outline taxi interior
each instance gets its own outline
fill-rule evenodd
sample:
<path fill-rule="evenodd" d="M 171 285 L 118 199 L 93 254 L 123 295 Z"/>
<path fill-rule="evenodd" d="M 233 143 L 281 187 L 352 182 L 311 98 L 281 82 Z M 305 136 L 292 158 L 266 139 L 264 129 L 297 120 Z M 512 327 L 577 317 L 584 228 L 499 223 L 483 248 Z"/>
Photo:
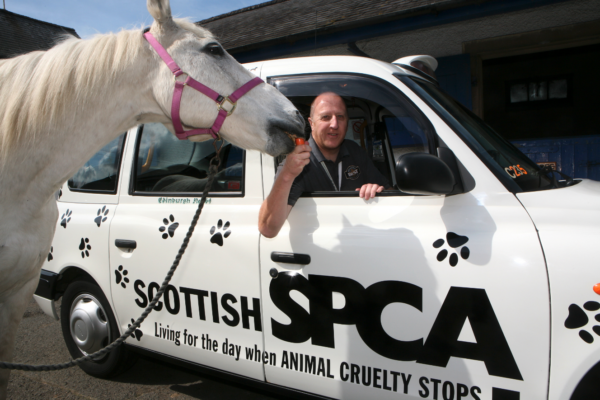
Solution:
<path fill-rule="evenodd" d="M 348 118 L 348 126 L 345 139 L 354 141 L 363 148 L 376 167 L 397 190 L 394 168 L 396 160 L 403 154 L 414 152 L 428 152 L 427 140 L 422 131 L 411 116 L 406 114 L 401 116 L 395 115 L 381 105 L 372 101 L 355 97 L 342 96 L 347 108 Z M 311 133 L 309 119 L 311 103 L 316 96 L 298 96 L 289 98 L 305 119 L 305 134 L 308 139 Z M 278 156 L 275 161 L 276 169 L 286 156 Z"/>

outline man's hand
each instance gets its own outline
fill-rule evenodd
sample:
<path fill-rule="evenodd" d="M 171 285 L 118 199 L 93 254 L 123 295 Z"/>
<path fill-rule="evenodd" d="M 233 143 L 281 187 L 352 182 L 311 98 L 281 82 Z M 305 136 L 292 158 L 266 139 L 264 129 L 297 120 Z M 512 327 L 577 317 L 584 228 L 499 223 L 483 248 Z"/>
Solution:
<path fill-rule="evenodd" d="M 285 178 L 287 180 L 294 180 L 302 171 L 304 167 L 310 163 L 310 159 L 311 149 L 310 145 L 306 144 L 302 145 L 298 145 L 294 148 L 293 152 L 287 155 L 286 160 L 281 173 Z"/>
<path fill-rule="evenodd" d="M 375 197 L 376 193 L 380 193 L 384 190 L 384 186 L 382 186 L 375 184 L 364 184 L 361 188 L 357 188 L 356 191 L 360 191 L 359 196 L 363 199 L 368 200 Z"/>

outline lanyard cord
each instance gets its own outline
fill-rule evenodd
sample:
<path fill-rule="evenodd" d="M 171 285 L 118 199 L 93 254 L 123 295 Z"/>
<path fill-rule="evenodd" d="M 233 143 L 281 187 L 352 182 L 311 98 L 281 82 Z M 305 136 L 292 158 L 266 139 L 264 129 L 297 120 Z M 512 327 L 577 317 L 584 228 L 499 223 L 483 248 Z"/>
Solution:
<path fill-rule="evenodd" d="M 331 183 L 336 191 L 340 191 L 341 189 L 341 177 L 342 163 L 341 160 L 338 164 L 338 174 L 339 186 L 336 187 L 335 183 L 328 169 L 325 164 L 325 161 L 321 161 L 320 163 L 324 170 Z"/>

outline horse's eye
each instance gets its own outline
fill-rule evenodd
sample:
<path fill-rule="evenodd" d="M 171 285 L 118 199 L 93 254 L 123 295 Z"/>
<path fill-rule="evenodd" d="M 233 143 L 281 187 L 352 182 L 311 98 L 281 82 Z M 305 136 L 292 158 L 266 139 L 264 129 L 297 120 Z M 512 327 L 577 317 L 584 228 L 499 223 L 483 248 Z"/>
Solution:
<path fill-rule="evenodd" d="M 222 56 L 224 53 L 222 47 L 217 44 L 211 44 L 207 46 L 207 49 L 210 54 L 217 56 Z"/>

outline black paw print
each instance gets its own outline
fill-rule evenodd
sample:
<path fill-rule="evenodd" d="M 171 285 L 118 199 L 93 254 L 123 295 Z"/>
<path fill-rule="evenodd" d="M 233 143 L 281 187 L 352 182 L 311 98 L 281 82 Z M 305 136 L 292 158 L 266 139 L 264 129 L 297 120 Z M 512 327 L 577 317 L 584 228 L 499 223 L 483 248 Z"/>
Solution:
<path fill-rule="evenodd" d="M 142 336 L 143 336 L 143 332 L 139 329 L 135 329 L 135 331 L 130 334 L 132 338 L 136 338 L 139 342 L 140 341 Z M 128 324 L 128 328 L 135 322 L 134 319 L 131 319 L 131 324 Z"/>
<path fill-rule="evenodd" d="M 129 283 L 129 278 L 125 277 L 128 273 L 128 271 L 123 269 L 123 265 L 120 265 L 115 271 L 116 280 L 116 284 L 120 283 L 123 288 L 126 288 L 126 284 Z"/>
<path fill-rule="evenodd" d="M 219 246 L 223 246 L 223 238 L 227 238 L 231 235 L 231 231 L 226 229 L 230 228 L 230 221 L 226 222 L 223 226 L 223 223 L 221 219 L 218 221 L 217 228 L 219 229 L 223 228 L 223 230 L 227 230 L 223 235 L 221 232 L 219 232 L 215 233 L 217 227 L 213 226 L 212 226 L 210 230 L 210 234 L 213 235 L 210 240 L 211 243 L 215 243 L 219 245 Z"/>
<path fill-rule="evenodd" d="M 585 311 L 575 304 L 571 304 L 569 307 L 569 314 L 564 324 L 567 329 L 575 329 L 584 327 L 590 321 Z M 587 331 L 582 328 L 579 332 L 580 338 L 588 344 L 594 342 L 594 337 Z M 600 303 L 593 301 L 588 301 L 583 306 L 584 309 L 590 311 L 598 311 L 600 308 Z M 600 337 L 600 325 L 594 325 L 591 329 Z M 597 322 L 600 322 L 600 312 L 594 317 Z"/>
<path fill-rule="evenodd" d="M 52 260 L 53 260 L 53 254 L 52 256 L 53 250 L 53 246 L 51 246 L 50 252 L 48 254 L 47 260 L 48 262 Z"/>
<path fill-rule="evenodd" d="M 97 217 L 94 220 L 98 227 L 100 227 L 102 222 L 105 222 L 107 219 L 107 214 L 109 213 L 109 209 L 106 208 L 106 206 L 103 206 L 101 210 L 100 208 L 97 213 Z"/>
<path fill-rule="evenodd" d="M 453 232 L 448 232 L 446 236 L 447 243 L 450 247 L 455 249 L 462 246 L 468 242 L 468 237 L 459 235 Z M 453 267 L 457 265 L 459 259 L 457 253 L 453 252 L 450 256 L 449 260 L 449 264 Z M 468 247 L 465 246 L 460 249 L 460 254 L 463 259 L 468 259 L 470 255 L 470 251 Z M 439 252 L 437 256 L 437 260 L 441 262 L 446 258 L 449 252 L 445 248 Z M 445 244 L 444 239 L 440 238 L 433 243 L 433 248 L 439 248 Z"/>
<path fill-rule="evenodd" d="M 165 218 L 163 220 L 164 226 L 159 227 L 159 231 L 164 232 L 161 237 L 166 240 L 169 236 L 173 237 L 176 229 L 178 228 L 179 224 L 180 223 L 174 222 L 174 216 L 170 214 L 169 219 Z M 171 222 L 170 226 L 169 222 Z M 164 231 L 167 230 L 167 232 Z"/>
<path fill-rule="evenodd" d="M 60 225 L 64 228 L 66 229 L 68 222 L 70 222 L 72 213 L 72 210 L 67 209 L 65 213 L 62 216 Z"/>
<path fill-rule="evenodd" d="M 81 252 L 82 258 L 89 257 L 89 250 L 91 250 L 91 246 L 89 243 L 89 238 L 82 238 L 79 246 L 79 250 L 81 250 Z"/>

